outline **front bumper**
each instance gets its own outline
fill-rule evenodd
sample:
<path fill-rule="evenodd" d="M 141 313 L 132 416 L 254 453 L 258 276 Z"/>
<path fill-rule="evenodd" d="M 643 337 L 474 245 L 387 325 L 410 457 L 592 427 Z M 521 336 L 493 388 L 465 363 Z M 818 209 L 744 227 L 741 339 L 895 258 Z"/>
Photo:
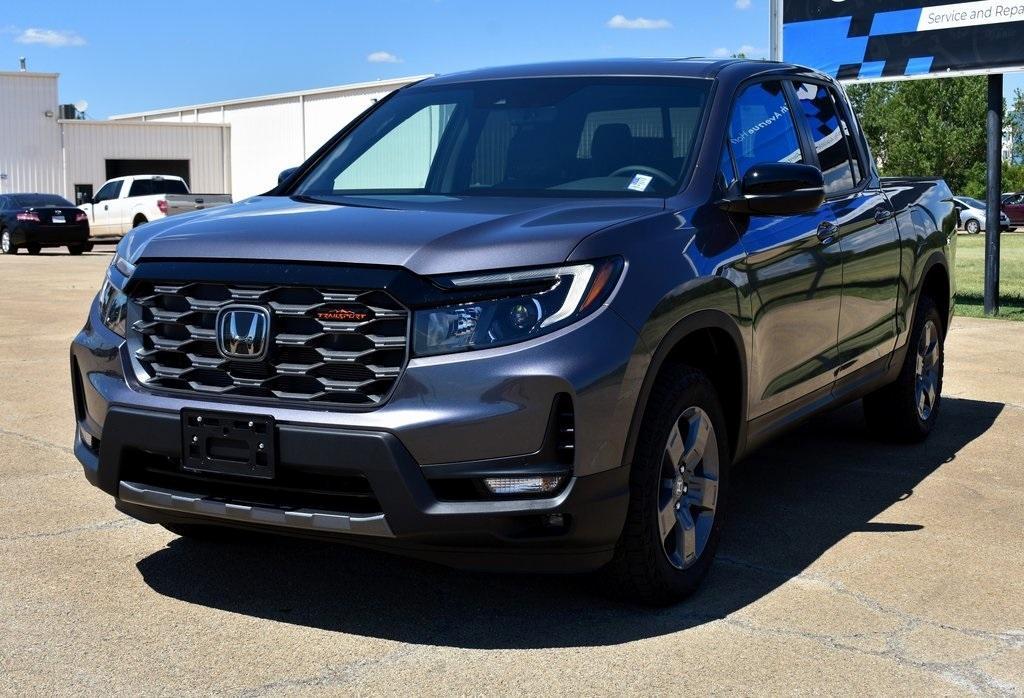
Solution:
<path fill-rule="evenodd" d="M 113 496 L 120 510 L 149 523 L 205 522 L 309 536 L 330 537 L 462 567 L 530 571 L 580 571 L 598 568 L 610 559 L 624 522 L 628 499 L 628 469 L 620 463 L 635 398 L 623 376 L 638 338 L 615 313 L 604 310 L 573 327 L 523 345 L 410 362 L 388 403 L 376 410 L 357 412 L 218 402 L 146 392 L 125 378 L 129 362 L 122 340 L 98 323 L 94 306 L 89 322 L 73 343 L 71 353 L 78 430 L 75 451 L 90 482 Z M 370 496 L 349 507 L 345 498 L 301 498 L 292 502 L 271 486 L 262 490 L 243 480 L 236 490 L 177 476 L 182 451 L 181 410 L 185 408 L 273 416 L 277 424 L 278 472 L 307 483 L 321 477 L 330 483 L 365 478 Z M 504 499 L 464 495 L 468 489 L 450 486 L 492 476 L 564 472 L 569 468 L 567 483 L 556 495 L 533 499 Z M 573 405 L 576 427 L 575 460 L 570 467 L 551 458 L 553 404 L 566 395 Z"/>

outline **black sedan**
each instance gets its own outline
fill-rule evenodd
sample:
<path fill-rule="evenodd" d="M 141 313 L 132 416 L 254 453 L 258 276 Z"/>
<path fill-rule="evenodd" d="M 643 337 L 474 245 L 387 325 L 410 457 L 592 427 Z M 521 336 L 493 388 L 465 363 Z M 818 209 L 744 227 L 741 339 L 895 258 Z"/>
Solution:
<path fill-rule="evenodd" d="M 71 255 L 77 255 L 92 248 L 89 242 L 89 224 L 87 214 L 62 197 L 50 194 L 17 193 L 0 195 L 0 251 L 4 254 L 15 254 L 22 248 L 35 255 L 44 247 L 66 246 Z"/>

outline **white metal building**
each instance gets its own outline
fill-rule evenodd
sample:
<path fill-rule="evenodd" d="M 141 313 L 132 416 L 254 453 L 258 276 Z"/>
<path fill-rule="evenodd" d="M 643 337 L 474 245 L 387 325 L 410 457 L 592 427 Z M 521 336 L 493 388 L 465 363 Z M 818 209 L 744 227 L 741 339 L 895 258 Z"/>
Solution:
<path fill-rule="evenodd" d="M 224 124 L 143 124 L 58 118 L 58 73 L 2 72 L 0 76 L 0 192 L 36 192 L 60 194 L 77 203 L 90 196 L 109 178 L 129 174 L 178 174 L 184 177 L 194 191 L 213 193 L 230 192 L 230 127 Z"/>
<path fill-rule="evenodd" d="M 280 171 L 299 164 L 344 126 L 379 99 L 396 89 L 429 76 L 415 76 L 211 103 L 113 116 L 111 120 L 116 123 L 133 122 L 151 124 L 207 124 L 230 125 L 229 190 L 236 201 L 265 191 L 275 186 Z"/>
<path fill-rule="evenodd" d="M 0 192 L 56 192 L 77 203 L 91 197 L 108 178 L 132 174 L 166 174 L 183 176 L 195 192 L 231 194 L 236 201 L 274 187 L 279 171 L 299 164 L 339 130 L 385 94 L 427 76 L 376 81 L 115 116 L 103 121 L 59 118 L 58 73 L 0 72 Z"/>

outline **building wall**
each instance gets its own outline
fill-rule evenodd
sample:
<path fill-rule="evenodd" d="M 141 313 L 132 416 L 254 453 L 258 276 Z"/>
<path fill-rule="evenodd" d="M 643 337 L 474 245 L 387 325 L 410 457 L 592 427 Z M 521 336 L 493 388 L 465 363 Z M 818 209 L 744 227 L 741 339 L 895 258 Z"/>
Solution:
<path fill-rule="evenodd" d="M 58 123 L 63 134 L 65 179 L 59 184 L 65 197 L 73 198 L 75 184 L 92 184 L 95 192 L 106 180 L 106 159 L 164 159 L 189 160 L 191 187 L 193 191 L 205 193 L 222 193 L 230 191 L 230 128 L 219 124 L 195 125 L 124 123 L 105 121 L 79 121 L 62 120 Z"/>
<path fill-rule="evenodd" d="M 58 192 L 60 184 L 61 150 L 56 115 L 58 99 L 56 74 L 27 73 L 0 73 L 0 176 L 0 192 Z"/>
<path fill-rule="evenodd" d="M 336 133 L 376 101 L 398 88 L 420 77 L 402 79 L 255 98 L 111 117 L 118 122 L 143 120 L 148 123 L 225 123 L 231 126 L 231 192 L 235 201 L 267 191 L 275 186 L 280 171 L 300 164 Z"/>

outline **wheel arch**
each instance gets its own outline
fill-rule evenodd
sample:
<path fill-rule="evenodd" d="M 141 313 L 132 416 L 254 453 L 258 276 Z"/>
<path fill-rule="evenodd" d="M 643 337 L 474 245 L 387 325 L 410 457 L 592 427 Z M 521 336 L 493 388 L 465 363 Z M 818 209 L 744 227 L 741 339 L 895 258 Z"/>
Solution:
<path fill-rule="evenodd" d="M 914 305 L 914 314 L 909 321 L 914 322 L 922 296 L 927 295 L 935 302 L 943 322 L 943 336 L 947 335 L 954 307 L 952 279 L 946 258 L 941 252 L 934 252 L 922 268 L 921 281 L 918 287 Z"/>
<path fill-rule="evenodd" d="M 664 369 L 674 365 L 685 365 L 704 371 L 716 389 L 726 417 L 730 453 L 733 457 L 742 452 L 746 436 L 746 403 L 748 368 L 746 352 L 742 334 L 735 320 L 724 312 L 715 310 L 701 310 L 688 315 L 676 323 L 660 342 L 649 363 L 638 397 L 627 436 L 622 463 L 632 463 L 653 386 Z"/>

